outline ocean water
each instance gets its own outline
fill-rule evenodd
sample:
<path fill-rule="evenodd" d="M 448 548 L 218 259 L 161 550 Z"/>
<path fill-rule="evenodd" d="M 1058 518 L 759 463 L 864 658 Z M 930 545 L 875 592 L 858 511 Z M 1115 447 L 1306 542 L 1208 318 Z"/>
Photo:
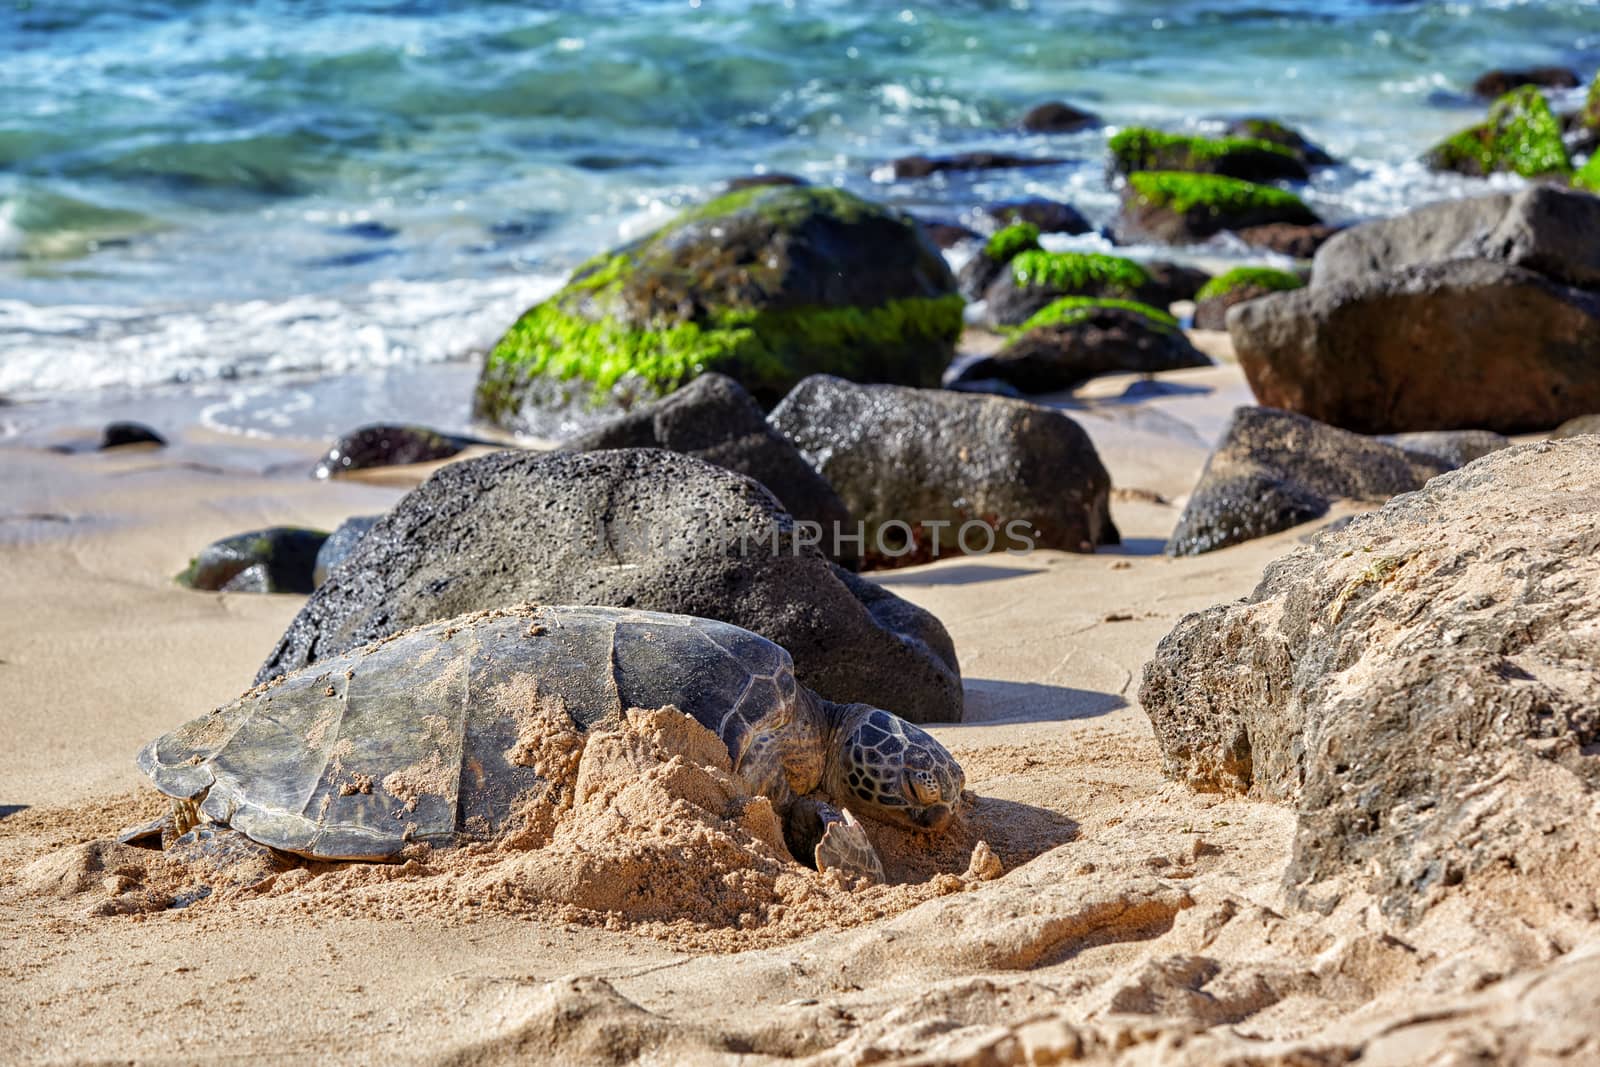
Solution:
<path fill-rule="evenodd" d="M 1373 217 L 1486 184 L 1426 174 L 1417 154 L 1482 111 L 1465 88 L 1492 66 L 1567 64 L 1587 79 L 1600 64 L 1600 2 L 1460 2 L 1376 0 L 942 0 L 938 3 L 868 0 L 257 0 L 7 0 L 0 12 L 0 392 L 13 399 L 270 382 L 469 359 L 587 255 L 654 226 L 728 177 L 770 169 L 841 185 L 932 218 L 968 219 L 976 204 L 1020 196 L 1063 198 L 1103 223 L 1116 208 L 1103 166 L 1105 130 L 1061 137 L 1021 134 L 1014 124 L 1030 104 L 1062 98 L 1099 112 L 1113 129 L 1133 122 L 1203 130 L 1228 117 L 1265 113 L 1301 127 L 1346 163 L 1315 178 L 1307 197 L 1331 219 Z M 902 182 L 887 181 L 881 164 L 895 156 L 978 148 L 1067 157 L 1064 165 Z"/>

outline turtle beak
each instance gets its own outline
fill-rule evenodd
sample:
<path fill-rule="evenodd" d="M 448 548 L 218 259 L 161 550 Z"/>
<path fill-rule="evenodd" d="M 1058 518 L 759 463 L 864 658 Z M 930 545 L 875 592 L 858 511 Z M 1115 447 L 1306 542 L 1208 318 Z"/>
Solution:
<path fill-rule="evenodd" d="M 949 825 L 953 817 L 953 810 L 950 805 L 941 802 L 924 808 L 919 815 L 917 821 L 923 828 L 936 832 L 941 832 Z"/>

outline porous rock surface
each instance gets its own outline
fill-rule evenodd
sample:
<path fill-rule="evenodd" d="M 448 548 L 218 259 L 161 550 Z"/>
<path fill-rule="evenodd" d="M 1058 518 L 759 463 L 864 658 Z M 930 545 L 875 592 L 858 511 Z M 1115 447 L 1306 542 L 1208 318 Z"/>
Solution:
<path fill-rule="evenodd" d="M 1413 921 L 1457 885 L 1491 885 L 1497 907 L 1555 907 L 1593 915 L 1592 873 L 1600 866 L 1600 766 L 1593 755 L 1600 732 L 1600 440 L 1586 437 L 1504 449 L 1396 500 L 1270 565 L 1250 597 L 1184 617 L 1145 667 L 1140 699 L 1153 724 L 1167 772 L 1199 789 L 1244 792 L 1297 807 L 1297 831 L 1286 882 L 1294 900 L 1323 909 L 1354 888 L 1371 892 L 1391 916 Z"/>
<path fill-rule="evenodd" d="M 1109 512 L 1110 478 L 1086 432 L 1060 411 L 1018 400 L 949 391 L 855 384 L 823 375 L 804 380 L 773 412 L 770 419 L 838 490 L 851 511 L 864 522 L 865 557 L 873 564 L 911 563 L 968 551 L 1020 551 L 1032 547 L 1085 553 L 1120 540 Z M 897 529 L 884 526 L 897 520 L 912 526 L 913 544 L 894 543 L 887 556 L 878 545 Z M 963 524 L 977 520 L 990 526 L 992 539 L 962 530 Z M 1013 521 L 1026 525 L 1026 541 L 1007 532 Z"/>
<path fill-rule="evenodd" d="M 916 721 L 959 721 L 963 702 L 959 668 L 949 635 L 935 617 L 830 562 L 814 548 L 795 544 L 792 518 L 764 487 L 745 477 L 679 453 L 645 448 L 574 454 L 500 453 L 446 466 L 396 504 L 308 601 L 257 674 L 259 682 L 422 623 L 527 602 L 631 607 L 718 619 L 758 632 L 791 652 L 800 680 L 830 700 L 871 703 Z"/>

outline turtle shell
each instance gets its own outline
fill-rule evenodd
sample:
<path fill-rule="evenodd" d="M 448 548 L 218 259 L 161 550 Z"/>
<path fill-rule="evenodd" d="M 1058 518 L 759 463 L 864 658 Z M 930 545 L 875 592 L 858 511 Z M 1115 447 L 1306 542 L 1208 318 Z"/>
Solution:
<path fill-rule="evenodd" d="M 200 810 L 261 843 L 312 858 L 387 860 L 413 840 L 446 846 L 464 837 L 491 837 L 505 822 L 516 801 L 544 785 L 534 767 L 518 764 L 519 732 L 540 721 L 528 713 L 557 706 L 583 729 L 630 709 L 675 706 L 724 739 L 736 769 L 751 739 L 794 723 L 797 702 L 809 697 L 795 682 L 791 658 L 780 646 L 737 626 L 687 616 L 597 607 L 543 607 L 468 616 L 418 628 L 293 673 L 160 737 L 139 753 L 138 764 L 161 792 L 180 799 L 205 795 Z"/>

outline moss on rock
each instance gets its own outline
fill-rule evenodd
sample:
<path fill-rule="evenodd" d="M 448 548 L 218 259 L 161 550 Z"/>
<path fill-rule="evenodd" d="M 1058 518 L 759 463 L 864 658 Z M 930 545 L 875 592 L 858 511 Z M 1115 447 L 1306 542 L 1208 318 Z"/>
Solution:
<path fill-rule="evenodd" d="M 680 215 L 656 233 L 584 263 L 560 292 L 523 314 L 490 352 L 478 384 L 476 413 L 500 425 L 524 429 L 530 409 L 624 407 L 668 393 L 702 372 L 713 369 L 732 376 L 759 398 L 770 403 L 812 372 L 919 385 L 936 385 L 961 329 L 963 301 L 941 256 L 910 218 L 827 187 L 759 186 L 733 191 Z"/>
<path fill-rule="evenodd" d="M 1131 127 L 1113 136 L 1109 143 L 1113 170 L 1119 173 L 1146 171 L 1180 171 L 1223 175 L 1254 180 L 1269 180 L 1279 178 L 1302 179 L 1307 176 L 1306 168 L 1292 150 L 1264 139 L 1231 137 L 1211 138 L 1167 133 L 1146 127 Z"/>
<path fill-rule="evenodd" d="M 1259 208 L 1292 210 L 1298 208 L 1308 210 L 1297 195 L 1274 187 L 1221 176 L 1159 171 L 1148 171 L 1129 175 L 1129 186 L 1140 199 L 1151 205 L 1182 213 L 1197 209 L 1225 212 L 1239 212 Z"/>
<path fill-rule="evenodd" d="M 1432 169 L 1478 176 L 1499 172 L 1507 172 L 1530 178 L 1554 175 L 1570 175 L 1572 168 L 1562 137 L 1561 125 L 1538 88 L 1530 85 L 1512 91 L 1499 98 L 1491 108 L 1486 121 L 1455 134 L 1437 145 L 1426 154 L 1425 161 Z"/>
<path fill-rule="evenodd" d="M 1597 151 L 1588 161 L 1574 176 L 1572 183 L 1574 187 L 1594 193 L 1600 194 L 1600 151 Z"/>
<path fill-rule="evenodd" d="M 1103 293 L 1109 295 L 1119 291 L 1129 296 L 1150 283 L 1150 275 L 1141 265 L 1125 258 L 1097 253 L 1053 252 L 1038 250 L 1021 253 L 1010 261 L 1010 269 L 1015 283 L 1022 288 L 1046 287 L 1055 290 Z"/>
<path fill-rule="evenodd" d="M 1269 291 L 1284 291 L 1302 288 L 1305 283 L 1300 277 L 1292 273 L 1272 268 L 1254 267 L 1238 267 L 1230 270 L 1212 279 L 1198 291 L 1195 298 L 1197 302 L 1219 297 L 1224 297 L 1236 291 L 1247 287 Z"/>
<path fill-rule="evenodd" d="M 1032 223 L 1022 222 L 1009 225 L 995 233 L 986 244 L 983 254 L 996 263 L 1006 263 L 1021 253 L 1041 248 L 1039 242 L 1040 228 Z"/>
<path fill-rule="evenodd" d="M 1020 335 L 1041 327 L 1072 326 L 1091 319 L 1102 310 L 1115 309 L 1133 313 L 1148 321 L 1150 327 L 1161 332 L 1176 331 L 1179 327 L 1178 321 L 1171 315 L 1154 307 L 1137 301 L 1114 298 L 1065 297 L 1055 301 L 1035 314 L 1013 332 Z"/>

